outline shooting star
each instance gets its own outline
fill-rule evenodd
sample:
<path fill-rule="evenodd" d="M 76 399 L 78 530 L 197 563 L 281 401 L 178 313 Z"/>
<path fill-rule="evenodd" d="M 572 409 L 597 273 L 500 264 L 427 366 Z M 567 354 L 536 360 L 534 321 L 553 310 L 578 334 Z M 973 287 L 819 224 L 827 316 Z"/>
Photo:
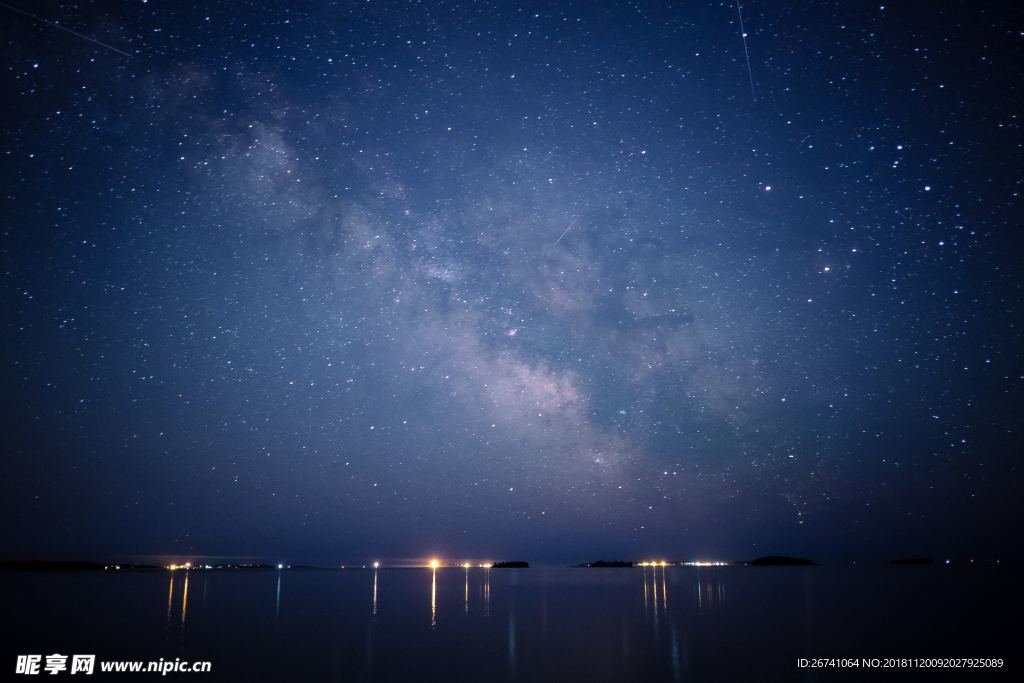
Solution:
<path fill-rule="evenodd" d="M 756 103 L 756 98 L 749 54 L 747 42 L 747 34 L 745 30 L 743 20 L 740 2 L 740 0 L 736 0 L 736 4 L 741 31 L 741 36 L 743 44 L 750 85 L 752 100 Z"/>
<path fill-rule="evenodd" d="M 556 240 L 552 246 L 556 246 L 561 240 L 572 228 L 575 224 L 579 218 L 574 218 L 572 222 L 569 225 Z"/>
<path fill-rule="evenodd" d="M 40 22 L 96 44 L 127 57 L 132 57 L 132 55 L 119 49 L 93 38 L 77 32 L 53 22 L 49 21 L 31 13 L 4 3 L 0 3 L 0 6 L 28 17 Z"/>

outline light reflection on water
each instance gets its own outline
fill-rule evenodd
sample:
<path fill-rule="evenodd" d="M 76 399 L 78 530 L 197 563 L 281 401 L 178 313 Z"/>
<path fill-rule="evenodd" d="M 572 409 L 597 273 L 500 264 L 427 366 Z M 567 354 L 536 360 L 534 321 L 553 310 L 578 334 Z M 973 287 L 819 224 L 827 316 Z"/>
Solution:
<path fill-rule="evenodd" d="M 372 602 L 372 615 L 376 616 L 377 612 L 378 581 L 379 570 L 375 568 L 373 572 L 373 579 Z"/>
<path fill-rule="evenodd" d="M 648 615 L 653 634 L 657 640 L 670 609 L 669 593 L 671 585 L 690 582 L 694 588 L 692 605 L 698 612 L 712 608 L 724 602 L 725 578 L 721 570 L 652 566 L 626 571 L 641 581 L 643 614 Z M 461 582 L 462 613 L 467 616 L 474 614 L 471 596 L 471 584 L 475 584 L 480 599 L 479 616 L 487 618 L 491 613 L 492 569 L 463 567 Z M 669 656 L 672 680 L 681 680 L 687 659 L 685 639 L 682 631 L 673 620 L 669 625 Z M 510 595 L 507 605 L 506 643 L 508 674 L 515 675 L 518 665 L 518 649 L 515 599 Z M 439 583 L 443 583 L 444 569 L 431 568 L 429 596 L 431 615 L 430 628 L 437 629 L 445 603 L 439 600 Z M 541 630 L 546 633 L 548 621 L 548 590 L 558 590 L 558 584 L 543 583 L 541 606 Z M 377 615 L 378 571 L 374 570 L 372 596 L 373 614 Z M 629 656 L 629 628 L 623 631 L 623 652 Z M 516 576 L 513 570 L 503 572 L 507 578 Z"/>
<path fill-rule="evenodd" d="M 82 651 L 123 652 L 125 657 L 215 658 L 226 679 L 361 680 L 419 678 L 423 680 L 651 680 L 750 679 L 744 665 L 757 661 L 763 678 L 803 678 L 779 652 L 814 656 L 847 646 L 866 651 L 908 652 L 935 649 L 950 641 L 995 652 L 1007 642 L 1013 610 L 1019 605 L 1020 583 L 998 574 L 958 574 L 941 571 L 859 573 L 821 568 L 657 567 L 627 569 L 526 569 L 442 568 L 430 571 L 429 586 L 421 569 L 318 571 L 301 570 L 234 572 L 134 572 L 117 574 L 10 574 L 0 577 L 0 591 L 19 617 L 18 628 L 2 647 L 19 647 L 21 652 L 43 651 L 53 641 L 73 643 Z M 56 606 L 72 601 L 77 605 L 71 613 Z"/>
<path fill-rule="evenodd" d="M 484 608 L 483 613 L 485 617 L 490 617 L 491 589 L 491 568 L 484 568 L 484 587 L 483 596 L 484 594 L 483 604 Z"/>
<path fill-rule="evenodd" d="M 184 575 L 181 586 L 181 604 L 179 620 L 177 622 L 179 638 L 179 647 L 183 646 L 184 641 L 186 621 L 188 612 L 188 606 L 190 571 L 183 571 Z M 174 603 L 175 587 L 175 576 L 176 572 L 169 572 L 164 634 L 165 639 L 170 636 L 172 627 L 172 616 Z M 205 581 L 203 587 L 203 596 L 205 601 Z"/>
<path fill-rule="evenodd" d="M 172 571 L 170 574 L 169 588 L 168 590 L 167 603 L 166 622 L 169 627 L 171 619 L 172 602 L 173 598 L 174 582 L 174 574 Z"/>
<path fill-rule="evenodd" d="M 431 592 L 431 626 L 436 628 L 437 620 L 437 568 L 432 569 Z"/>
<path fill-rule="evenodd" d="M 275 624 L 279 619 L 280 615 L 281 591 L 282 571 L 279 569 L 277 573 L 277 577 L 275 597 Z"/>
<path fill-rule="evenodd" d="M 696 572 L 695 587 L 695 600 L 698 610 L 713 609 L 724 602 L 726 594 L 722 571 L 718 569 L 697 568 Z"/>
<path fill-rule="evenodd" d="M 185 576 L 182 599 L 181 616 L 182 631 L 184 629 L 186 618 L 188 598 L 189 578 L 189 573 L 186 572 Z"/>
<path fill-rule="evenodd" d="M 464 615 L 470 615 L 472 602 L 470 596 L 471 591 L 470 587 L 472 582 L 478 582 L 477 594 L 479 598 L 483 617 L 490 616 L 491 582 L 491 568 L 485 568 L 463 567 L 462 603 Z M 430 568 L 431 573 L 430 592 L 431 626 L 436 628 L 438 619 L 438 593 L 439 573 L 444 571 L 443 568 Z M 373 588 L 373 614 L 377 613 L 377 588 L 376 569 Z M 455 568 L 450 568 L 448 572 L 454 572 Z"/>
<path fill-rule="evenodd" d="M 180 624 L 185 625 L 188 606 L 189 578 L 189 574 L 186 570 L 184 576 L 182 590 L 182 597 L 180 617 Z M 174 573 L 170 573 L 167 597 L 166 616 L 165 623 L 169 626 L 171 622 L 173 604 L 175 580 Z"/>

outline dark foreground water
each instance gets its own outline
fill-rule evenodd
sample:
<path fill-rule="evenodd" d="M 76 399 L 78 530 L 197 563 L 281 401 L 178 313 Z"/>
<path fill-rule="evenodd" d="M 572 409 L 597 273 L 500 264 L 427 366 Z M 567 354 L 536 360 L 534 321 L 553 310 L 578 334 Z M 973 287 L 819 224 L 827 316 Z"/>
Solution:
<path fill-rule="evenodd" d="M 877 680 L 879 673 L 799 670 L 798 657 L 986 657 L 1006 659 L 1011 670 L 938 673 L 942 679 L 996 680 L 1019 668 L 1021 590 L 1017 572 L 967 571 L 937 567 L 857 569 L 728 567 L 724 568 L 495 570 L 431 569 L 137 572 L 0 572 L 3 611 L 3 681 L 14 677 L 16 654 L 97 654 L 97 660 L 211 660 L 211 674 L 171 674 L 173 679 L 303 681 L 530 681 Z M 98 671 L 92 678 L 160 680 L 160 674 L 101 676 Z M 935 679 L 926 671 L 893 675 L 903 680 Z M 37 680 L 91 679 L 66 673 Z"/>

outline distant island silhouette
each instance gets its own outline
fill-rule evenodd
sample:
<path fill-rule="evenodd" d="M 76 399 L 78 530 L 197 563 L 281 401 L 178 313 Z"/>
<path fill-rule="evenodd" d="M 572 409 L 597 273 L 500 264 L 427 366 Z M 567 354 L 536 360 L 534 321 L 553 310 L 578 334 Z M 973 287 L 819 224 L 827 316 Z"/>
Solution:
<path fill-rule="evenodd" d="M 29 560 L 0 560 L 0 571 L 114 571 L 207 570 L 248 571 L 257 570 L 283 570 L 330 571 L 338 570 L 339 566 L 320 566 L 305 564 L 274 564 L 262 562 L 245 562 L 241 563 L 218 561 L 163 565 L 133 562 L 104 562 L 73 560 Z M 732 562 L 688 561 L 643 562 L 624 560 L 599 560 L 572 565 L 578 568 L 627 568 L 656 566 L 661 567 L 701 567 L 731 565 L 760 567 L 767 566 L 818 566 L 812 559 L 778 555 L 769 555 L 750 560 L 739 560 Z M 931 566 L 940 564 L 930 557 L 909 556 L 888 560 L 890 566 Z M 998 560 L 984 559 L 956 562 L 957 566 L 972 568 L 997 568 L 1011 566 Z M 498 569 L 529 568 L 531 563 L 521 560 L 509 560 L 480 566 Z M 367 569 L 370 565 L 349 565 L 349 569 Z M 373 569 L 380 568 L 380 563 L 373 563 Z M 945 560 L 942 564 L 951 565 L 952 560 Z M 347 569 L 345 565 L 340 565 L 341 570 Z"/>
<path fill-rule="evenodd" d="M 262 563 L 246 564 L 235 564 L 197 565 L 193 567 L 186 567 L 182 565 L 174 565 L 168 566 L 153 564 L 146 564 L 123 562 L 115 562 L 103 563 L 88 561 L 62 560 L 5 560 L 0 562 L 0 571 L 8 570 L 13 571 L 66 571 L 153 570 L 182 569 L 192 568 L 196 570 L 207 569 L 230 570 L 276 569 L 274 565 Z M 295 565 L 288 568 L 295 569 L 316 569 L 316 567 L 305 565 Z"/>
<path fill-rule="evenodd" d="M 12 561 L 0 561 L 0 570 L 37 571 L 101 571 L 107 569 L 163 569 L 164 567 L 158 565 L 126 563 L 118 564 L 105 564 L 88 561 L 65 561 L 29 560 L 14 560 Z"/>
<path fill-rule="evenodd" d="M 0 562 L 0 569 L 19 570 L 41 570 L 74 571 L 103 570 L 104 565 L 92 562 L 76 561 L 48 561 L 26 560 L 18 560 L 16 561 L 6 561 Z"/>
<path fill-rule="evenodd" d="M 746 562 L 751 566 L 814 566 L 816 563 L 809 559 L 784 556 L 765 556 Z"/>

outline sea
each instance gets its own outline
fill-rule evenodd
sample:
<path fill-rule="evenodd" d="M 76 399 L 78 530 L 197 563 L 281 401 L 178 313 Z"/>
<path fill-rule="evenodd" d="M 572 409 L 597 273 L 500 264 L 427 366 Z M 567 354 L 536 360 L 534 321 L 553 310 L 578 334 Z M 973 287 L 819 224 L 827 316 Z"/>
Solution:
<path fill-rule="evenodd" d="M 345 681 L 810 681 L 900 679 L 1004 680 L 1020 673 L 1022 591 L 1019 571 L 938 566 L 827 567 L 670 567 L 485 569 L 480 567 L 208 570 L 8 571 L 0 573 L 3 607 L 3 680 L 46 680 Z M 103 672 L 102 665 L 155 662 L 169 671 Z M 85 667 L 92 655 L 93 673 L 70 672 L 73 657 Z M 58 667 L 65 656 L 67 668 L 50 674 L 44 668 L 49 660 Z M 184 670 L 200 662 L 210 670 Z M 25 673 L 35 660 L 39 674 Z"/>

